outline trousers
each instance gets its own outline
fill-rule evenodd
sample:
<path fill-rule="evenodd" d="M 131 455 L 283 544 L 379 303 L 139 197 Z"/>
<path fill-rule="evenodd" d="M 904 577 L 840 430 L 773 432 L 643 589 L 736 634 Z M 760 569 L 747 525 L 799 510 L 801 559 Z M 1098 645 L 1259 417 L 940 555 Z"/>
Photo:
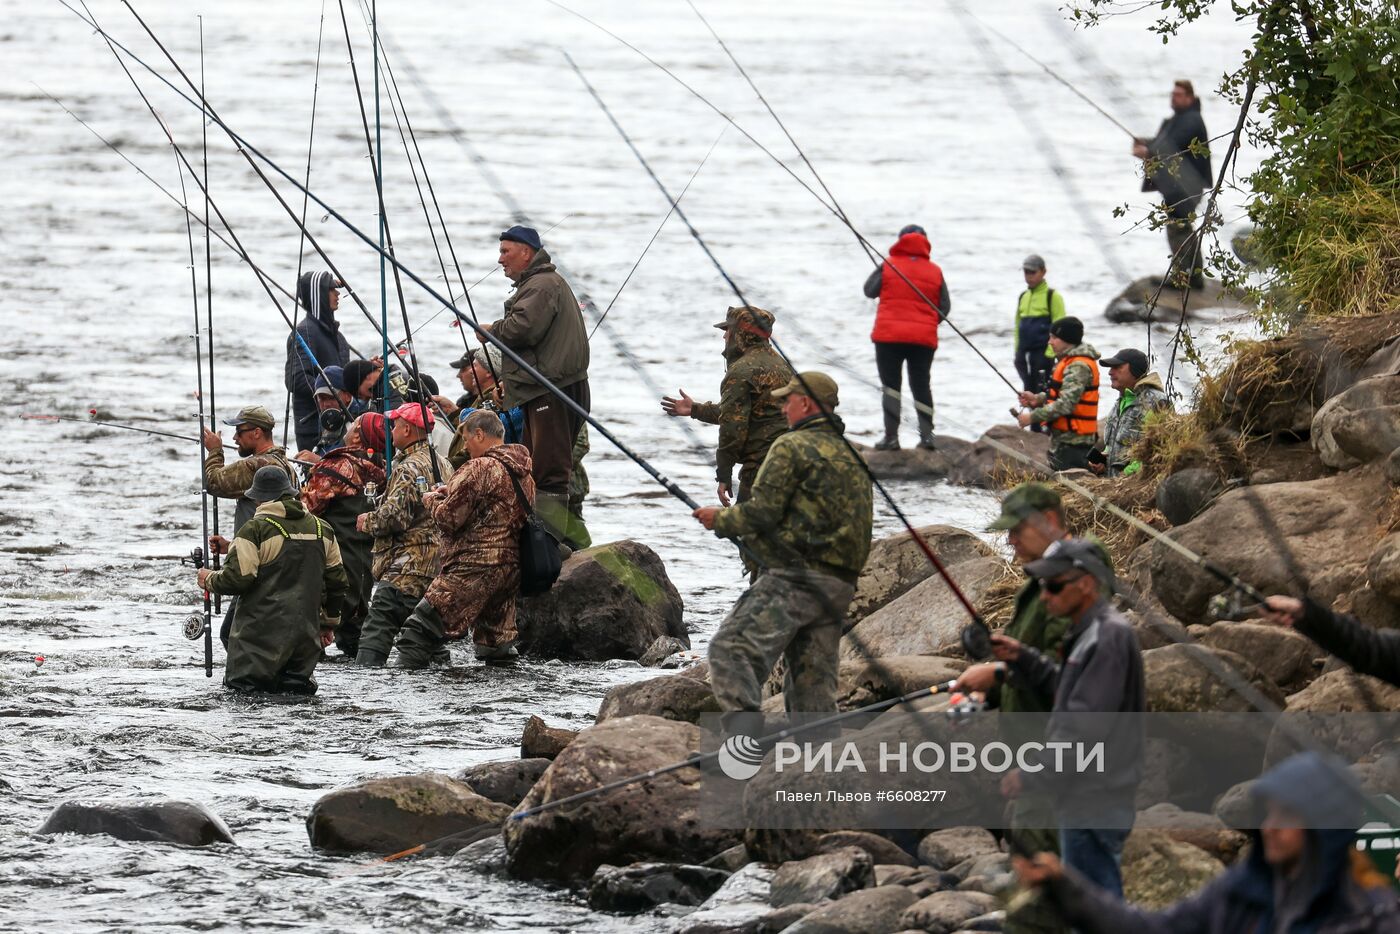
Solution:
<path fill-rule="evenodd" d="M 546 394 L 524 404 L 524 428 L 522 442 L 530 452 L 532 460 L 532 474 L 538 493 L 567 497 L 570 491 L 570 481 L 574 460 L 573 455 L 575 441 L 584 422 L 581 417 L 552 394 Z M 591 397 L 588 380 L 585 378 L 562 389 L 563 393 L 588 412 L 591 408 Z"/>
<path fill-rule="evenodd" d="M 882 408 L 887 435 L 893 426 L 897 432 L 901 407 L 902 371 L 907 368 L 910 390 L 916 403 L 921 433 L 926 422 L 930 434 L 932 430 L 932 417 L 931 368 L 936 348 L 911 343 L 889 343 L 875 342 L 875 349 L 877 370 L 883 388 Z"/>
<path fill-rule="evenodd" d="M 402 627 L 418 603 L 419 598 L 411 596 L 388 584 L 381 583 L 375 588 L 368 611 L 364 619 L 360 635 L 356 660 L 357 664 L 380 666 L 384 664 Z"/>

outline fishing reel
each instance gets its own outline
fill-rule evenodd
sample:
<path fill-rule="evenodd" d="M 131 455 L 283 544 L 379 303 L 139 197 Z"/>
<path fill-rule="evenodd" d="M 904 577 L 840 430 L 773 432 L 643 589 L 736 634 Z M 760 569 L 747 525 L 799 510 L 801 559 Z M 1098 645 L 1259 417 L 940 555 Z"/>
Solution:
<path fill-rule="evenodd" d="M 195 546 L 188 555 L 181 557 L 180 561 L 182 565 L 190 566 L 198 570 L 205 568 L 208 564 L 207 558 L 205 550 L 202 546 Z"/>
<path fill-rule="evenodd" d="M 1212 597 L 1208 604 L 1208 612 L 1210 619 L 1218 621 L 1241 621 L 1256 618 L 1264 612 L 1263 604 L 1257 601 L 1246 602 L 1245 595 L 1237 588 L 1232 588 Z"/>
<path fill-rule="evenodd" d="M 362 491 L 369 505 L 371 511 L 378 508 L 380 498 L 377 484 L 372 481 L 364 483 Z"/>
<path fill-rule="evenodd" d="M 985 701 L 974 699 L 961 693 L 954 693 L 949 700 L 949 706 L 945 712 L 945 716 L 949 722 L 955 725 L 961 725 L 972 719 L 975 715 L 989 709 Z"/>
<path fill-rule="evenodd" d="M 185 638 L 190 641 L 197 641 L 203 637 L 209 624 L 201 614 L 192 614 L 187 617 L 182 626 L 182 631 Z"/>
<path fill-rule="evenodd" d="M 318 416 L 320 431 L 318 442 L 322 450 L 328 450 L 342 444 L 347 425 L 345 413 L 340 408 L 322 410 Z"/>
<path fill-rule="evenodd" d="M 960 639 L 964 651 L 968 658 L 975 661 L 982 661 L 992 657 L 991 630 L 979 619 L 961 628 Z"/>

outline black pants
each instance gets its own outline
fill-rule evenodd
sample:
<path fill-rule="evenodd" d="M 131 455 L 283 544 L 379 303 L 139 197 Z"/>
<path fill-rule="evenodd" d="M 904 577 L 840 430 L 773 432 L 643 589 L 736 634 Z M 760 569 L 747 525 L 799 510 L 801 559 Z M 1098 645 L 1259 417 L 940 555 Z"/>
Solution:
<path fill-rule="evenodd" d="M 917 344 L 875 342 L 875 348 L 877 371 L 883 388 L 882 403 L 887 433 L 892 425 L 897 429 L 901 405 L 902 369 L 907 365 L 910 389 L 916 402 L 921 424 L 926 421 L 932 426 L 932 402 L 930 375 L 935 349 Z"/>
<path fill-rule="evenodd" d="M 1049 463 L 1054 470 L 1059 471 L 1074 469 L 1088 469 L 1089 457 L 1092 447 L 1087 445 L 1052 444 L 1049 456 Z"/>
<path fill-rule="evenodd" d="M 1044 392 L 1055 362 L 1054 357 L 1047 354 L 1050 320 L 1048 316 L 1021 319 L 1018 325 L 1018 333 L 1014 365 L 1025 391 L 1036 393 Z"/>
<path fill-rule="evenodd" d="M 292 426 L 298 450 L 313 450 L 321 433 L 318 408 L 314 400 L 314 396 L 305 396 L 293 391 L 292 396 Z"/>
<path fill-rule="evenodd" d="M 1200 200 L 1196 199 L 1188 199 L 1166 207 L 1169 217 L 1165 227 L 1169 250 L 1169 284 L 1178 287 L 1184 286 L 1189 281 L 1193 288 L 1203 287 L 1199 245 L 1192 242 L 1193 234 L 1193 213 Z"/>
<path fill-rule="evenodd" d="M 532 473 L 538 493 L 568 495 L 573 461 L 573 449 L 576 438 L 584 422 L 582 418 L 550 392 L 524 405 L 524 428 L 522 442 L 530 450 L 533 466 Z M 577 403 L 586 411 L 591 411 L 591 398 L 588 380 L 585 378 L 562 389 L 563 393 Z"/>

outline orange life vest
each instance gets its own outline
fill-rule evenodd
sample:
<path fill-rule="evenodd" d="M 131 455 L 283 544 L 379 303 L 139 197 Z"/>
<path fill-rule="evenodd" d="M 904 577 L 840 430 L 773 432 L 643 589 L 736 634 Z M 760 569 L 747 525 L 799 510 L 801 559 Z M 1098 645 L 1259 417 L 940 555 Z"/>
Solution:
<path fill-rule="evenodd" d="M 1098 433 L 1099 371 L 1096 359 L 1081 355 L 1064 357 L 1058 361 L 1048 382 L 1047 402 L 1052 402 L 1058 397 L 1064 374 L 1069 365 L 1075 361 L 1083 361 L 1091 370 L 1091 381 L 1070 415 L 1058 417 L 1048 423 L 1049 430 L 1057 432 L 1070 432 L 1081 435 L 1094 435 Z"/>

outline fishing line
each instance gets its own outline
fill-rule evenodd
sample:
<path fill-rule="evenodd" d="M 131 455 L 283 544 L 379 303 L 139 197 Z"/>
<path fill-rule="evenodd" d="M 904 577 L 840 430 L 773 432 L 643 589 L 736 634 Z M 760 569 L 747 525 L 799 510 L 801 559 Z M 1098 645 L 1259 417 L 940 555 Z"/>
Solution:
<path fill-rule="evenodd" d="M 209 430 L 216 431 L 215 369 L 214 335 L 212 311 L 212 276 L 211 227 L 209 223 L 210 199 L 208 177 L 208 154 L 207 131 L 208 122 L 201 114 L 201 153 L 203 182 L 201 186 L 205 204 L 203 219 L 205 248 L 206 322 L 208 353 L 209 389 Z M 199 27 L 200 69 L 200 89 L 203 96 L 205 87 L 205 67 L 203 21 L 202 15 L 198 17 Z M 219 537 L 219 501 L 217 497 L 212 497 L 212 535 Z M 221 566 L 221 556 L 216 549 L 211 548 L 210 563 L 213 570 L 217 572 Z M 222 614 L 222 594 L 213 594 L 213 610 L 215 614 Z M 181 204 L 187 223 L 192 216 L 186 204 Z M 198 321 L 196 317 L 196 334 L 198 331 Z"/>

